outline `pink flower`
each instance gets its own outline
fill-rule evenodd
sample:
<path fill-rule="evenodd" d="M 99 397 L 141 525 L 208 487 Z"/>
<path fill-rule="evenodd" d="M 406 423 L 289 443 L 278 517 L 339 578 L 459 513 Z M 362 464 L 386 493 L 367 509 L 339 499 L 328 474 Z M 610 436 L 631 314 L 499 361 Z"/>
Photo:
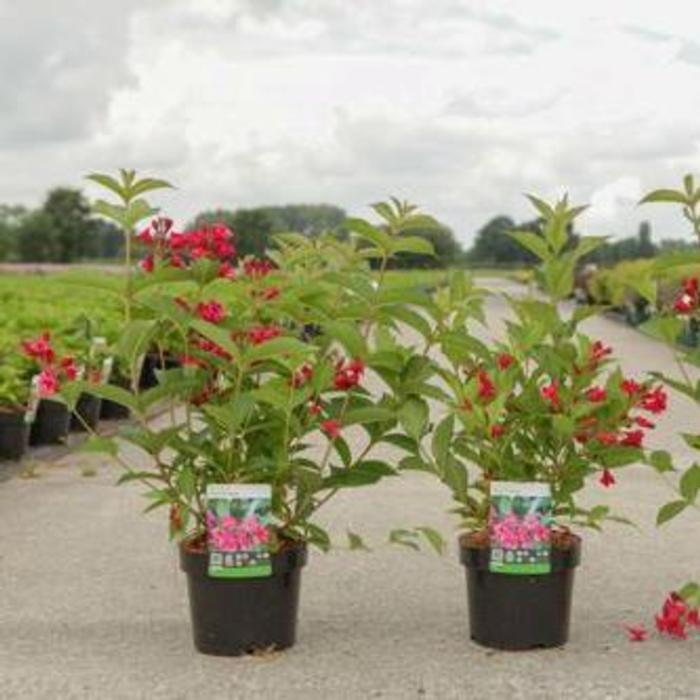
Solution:
<path fill-rule="evenodd" d="M 640 404 L 643 409 L 655 414 L 663 413 L 667 407 L 667 402 L 668 398 L 666 393 L 662 387 L 658 387 L 645 393 Z"/>
<path fill-rule="evenodd" d="M 140 266 L 143 271 L 149 273 L 153 272 L 155 266 L 154 255 L 148 255 L 140 261 Z"/>
<path fill-rule="evenodd" d="M 252 258 L 245 261 L 243 265 L 244 272 L 247 276 L 255 279 L 259 279 L 264 277 L 274 269 L 273 265 L 267 260 L 261 260 Z"/>
<path fill-rule="evenodd" d="M 616 484 L 616 480 L 612 472 L 608 469 L 604 469 L 601 476 L 599 480 L 602 485 L 607 488 Z"/>
<path fill-rule="evenodd" d="M 38 374 L 38 388 L 40 397 L 46 397 L 54 395 L 60 389 L 58 378 L 55 372 L 52 368 L 46 367 Z"/>
<path fill-rule="evenodd" d="M 45 331 L 37 340 L 22 341 L 21 345 L 25 355 L 42 363 L 47 364 L 52 364 L 55 359 L 55 353 L 51 345 L 51 340 L 49 332 Z"/>
<path fill-rule="evenodd" d="M 624 379 L 621 383 L 621 390 L 630 396 L 634 396 L 638 394 L 642 389 L 641 385 L 632 379 Z"/>
<path fill-rule="evenodd" d="M 70 381 L 74 381 L 77 377 L 78 373 L 78 369 L 73 358 L 69 356 L 65 356 L 67 357 L 62 358 L 60 364 L 61 369 L 64 374 L 66 379 Z"/>
<path fill-rule="evenodd" d="M 661 613 L 655 616 L 656 627 L 659 632 L 678 639 L 687 639 L 686 627 L 687 623 L 688 606 L 677 593 L 673 592 L 668 596 L 663 605 Z"/>
<path fill-rule="evenodd" d="M 607 391 L 602 387 L 594 386 L 589 389 L 586 393 L 586 398 L 591 402 L 596 403 L 605 401 L 607 397 Z"/>
<path fill-rule="evenodd" d="M 594 436 L 597 441 L 602 444 L 607 446 L 616 445 L 618 442 L 618 437 L 616 433 L 608 431 L 600 431 Z"/>
<path fill-rule="evenodd" d="M 624 446 L 635 447 L 641 447 L 644 436 L 644 432 L 641 430 L 633 430 L 629 431 L 625 431 L 624 435 L 619 444 Z"/>
<path fill-rule="evenodd" d="M 639 426 L 643 428 L 650 429 L 655 429 L 655 423 L 654 423 L 643 416 L 638 416 L 634 418 L 634 423 Z"/>
<path fill-rule="evenodd" d="M 200 318 L 211 323 L 216 324 L 222 323 L 226 316 L 225 308 L 218 301 L 211 301 L 207 302 L 200 302 L 195 309 Z"/>
<path fill-rule="evenodd" d="M 557 408 L 560 404 L 559 387 L 559 381 L 555 379 L 550 384 L 546 385 L 541 388 L 541 395 L 544 400 L 549 402 L 553 408 Z"/>
<path fill-rule="evenodd" d="M 335 369 L 334 384 L 335 389 L 342 390 L 348 390 L 358 385 L 363 377 L 365 369 L 364 363 L 359 359 L 355 359 L 348 362 L 342 360 L 337 364 Z"/>
<path fill-rule="evenodd" d="M 496 362 L 497 366 L 500 370 L 506 370 L 515 362 L 515 358 L 511 355 L 507 353 L 502 353 L 497 356 Z"/>
<path fill-rule="evenodd" d="M 490 429 L 490 435 L 493 439 L 497 439 L 503 436 L 505 432 L 505 426 L 501 424 L 493 424 Z"/>
<path fill-rule="evenodd" d="M 259 345 L 275 338 L 276 338 L 282 334 L 282 330 L 278 326 L 272 325 L 266 326 L 257 326 L 249 329 L 247 335 L 249 342 L 254 345 Z"/>
<path fill-rule="evenodd" d="M 219 268 L 218 275 L 220 278 L 233 279 L 236 277 L 236 271 L 234 267 L 228 262 L 222 262 Z"/>
<path fill-rule="evenodd" d="M 329 439 L 334 440 L 341 436 L 341 425 L 339 421 L 332 419 L 328 419 L 321 422 L 320 427 L 323 433 L 329 437 Z"/>
<path fill-rule="evenodd" d="M 625 626 L 629 641 L 634 642 L 642 642 L 647 640 L 648 636 L 648 632 L 643 625 L 639 624 L 640 625 L 629 625 Z"/>
<path fill-rule="evenodd" d="M 478 397 L 483 400 L 486 401 L 493 399 L 496 395 L 496 387 L 486 370 L 480 369 L 477 374 L 478 390 Z"/>

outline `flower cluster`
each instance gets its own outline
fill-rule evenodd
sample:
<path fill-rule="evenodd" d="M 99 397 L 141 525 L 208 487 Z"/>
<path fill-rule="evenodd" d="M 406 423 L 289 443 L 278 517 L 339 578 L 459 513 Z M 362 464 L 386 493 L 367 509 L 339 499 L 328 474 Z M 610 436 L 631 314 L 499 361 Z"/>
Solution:
<path fill-rule="evenodd" d="M 173 220 L 163 217 L 157 217 L 136 237 L 151 250 L 141 262 L 141 268 L 147 272 L 153 272 L 157 260 L 169 267 L 182 268 L 199 259 L 208 259 L 220 262 L 219 276 L 230 278 L 236 275 L 231 262 L 236 253 L 233 241 L 233 234 L 224 224 L 205 225 L 193 231 L 180 233 L 173 230 Z"/>
<path fill-rule="evenodd" d="M 220 519 L 210 511 L 206 512 L 206 521 L 209 545 L 211 549 L 228 552 L 250 551 L 268 543 L 269 537 L 269 532 L 267 527 L 253 514 L 244 518 L 238 519 L 230 515 L 225 516 Z"/>
<path fill-rule="evenodd" d="M 340 360 L 335 367 L 334 384 L 335 389 L 342 390 L 350 390 L 359 384 L 364 374 L 365 366 L 363 362 L 359 359 L 354 359 L 349 361 L 344 360 Z"/>
<path fill-rule="evenodd" d="M 700 608 L 692 607 L 676 592 L 670 592 L 665 600 L 660 611 L 655 617 L 655 627 L 660 634 L 671 638 L 683 640 L 687 639 L 689 628 L 700 629 Z M 645 641 L 648 637 L 648 632 L 643 624 L 626 626 L 629 640 L 634 642 Z"/>
<path fill-rule="evenodd" d="M 45 332 L 35 340 L 26 340 L 21 343 L 22 350 L 27 357 L 35 361 L 39 366 L 40 370 L 38 376 L 38 391 L 41 398 L 52 396 L 60 390 L 61 382 L 75 380 L 78 375 L 78 369 L 73 358 L 69 356 L 64 356 L 59 361 L 51 343 L 51 338 L 49 332 Z"/>
<path fill-rule="evenodd" d="M 674 301 L 673 308 L 678 314 L 686 315 L 696 311 L 700 306 L 700 285 L 697 277 L 693 277 L 682 280 L 682 289 Z"/>
<path fill-rule="evenodd" d="M 516 549 L 529 548 L 537 544 L 545 544 L 549 542 L 551 531 L 535 513 L 528 513 L 521 518 L 511 511 L 503 519 L 492 518 L 490 522 L 490 537 L 493 542 L 497 542 L 502 548 L 512 550 Z"/>

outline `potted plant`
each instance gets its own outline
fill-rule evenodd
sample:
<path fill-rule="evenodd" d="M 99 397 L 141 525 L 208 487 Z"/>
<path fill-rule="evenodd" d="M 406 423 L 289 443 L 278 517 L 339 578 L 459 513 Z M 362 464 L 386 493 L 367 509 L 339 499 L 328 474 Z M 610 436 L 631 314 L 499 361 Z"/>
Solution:
<path fill-rule="evenodd" d="M 575 246 L 568 233 L 581 208 L 569 206 L 566 197 L 553 206 L 532 197 L 542 222 L 541 232 L 513 232 L 513 237 L 542 261 L 536 277 L 544 294 L 524 298 L 503 296 L 511 312 L 502 339 L 481 342 L 466 325 L 470 319 L 483 319 L 480 294 L 459 277 L 436 299 L 433 328 L 445 359 L 435 369 L 443 381 L 447 414 L 435 428 L 431 451 L 423 445 L 418 454 L 404 459 L 403 468 L 429 470 L 451 489 L 464 533 L 459 537 L 460 559 L 466 568 L 471 638 L 479 644 L 508 650 L 561 645 L 567 642 L 574 571 L 580 560 L 581 538 L 570 527 L 600 527 L 604 520 L 615 519 L 606 505 L 584 507 L 577 498 L 587 482 L 594 479 L 605 488 L 615 484 L 617 469 L 642 460 L 644 432 L 653 427 L 652 416 L 666 409 L 666 396 L 660 387 L 624 377 L 612 357 L 612 349 L 584 335 L 578 324 L 596 310 L 582 305 L 565 314 L 560 304 L 571 292 L 576 261 L 600 242 L 584 236 Z"/>
<path fill-rule="evenodd" d="M 62 384 L 72 381 L 78 377 L 78 368 L 73 358 L 67 355 L 59 358 L 54 349 L 50 333 L 46 331 L 35 339 L 21 341 L 22 354 L 32 363 L 32 369 L 27 379 L 29 383 L 32 373 L 36 378 L 39 403 L 30 430 L 30 445 L 35 446 L 60 443 L 67 441 L 71 415 L 67 405 L 58 394 Z"/>
<path fill-rule="evenodd" d="M 380 459 L 380 447 L 406 438 L 406 406 L 428 386 L 419 369 L 429 362 L 397 343 L 396 323 L 411 311 L 407 305 L 430 304 L 425 294 L 385 288 L 383 275 L 392 256 L 403 251 L 430 253 L 430 245 L 406 232 L 433 221 L 403 202 L 375 205 L 382 226 L 353 218 L 347 224 L 356 235 L 346 243 L 328 235 L 312 239 L 296 234 L 281 236 L 267 259 L 233 260 L 234 234 L 219 224 L 181 233 L 155 219 L 142 236 L 154 239 L 152 257 L 127 282 L 125 305 L 129 312 L 115 350 L 131 377 L 130 388 L 76 382 L 63 393 L 70 405 L 83 390 L 128 407 L 137 425 L 124 430 L 116 440 L 93 436 L 86 447 L 110 453 L 125 469 L 121 481 L 138 481 L 145 487 L 150 509 L 161 507 L 168 509 L 170 535 L 178 539 L 181 568 L 187 575 L 195 646 L 203 653 L 234 655 L 264 648 L 285 648 L 294 643 L 301 568 L 306 564 L 308 547 L 329 548 L 329 535 L 315 520 L 316 512 L 342 490 L 369 485 L 397 473 L 395 466 Z M 138 221 L 153 211 L 137 194 L 149 190 L 149 182 L 125 171 L 120 180 L 101 175 L 92 178 L 119 196 L 118 204 L 100 204 L 97 209 L 123 225 L 130 241 Z M 143 355 L 150 347 L 179 360 L 179 366 L 157 370 L 157 386 L 141 391 L 138 379 Z M 131 442 L 149 457 L 149 467 L 130 463 L 120 450 L 121 441 Z M 170 407 L 168 424 L 148 422 L 148 411 L 156 403 Z M 364 386 L 371 373 L 383 389 L 370 393 Z M 368 259 L 379 261 L 376 276 L 368 269 Z M 362 544 L 356 533 L 348 534 L 352 546 Z M 150 284 L 149 295 L 133 293 Z M 318 330 L 312 335 L 302 333 L 309 325 Z M 360 249 L 358 237 L 369 243 Z M 158 287 L 167 280 L 167 293 Z"/>
<path fill-rule="evenodd" d="M 29 435 L 29 421 L 28 408 L 30 393 L 29 384 L 26 378 L 26 369 L 14 353 L 3 353 L 0 359 L 0 460 L 18 460 L 22 458 L 27 448 Z"/>

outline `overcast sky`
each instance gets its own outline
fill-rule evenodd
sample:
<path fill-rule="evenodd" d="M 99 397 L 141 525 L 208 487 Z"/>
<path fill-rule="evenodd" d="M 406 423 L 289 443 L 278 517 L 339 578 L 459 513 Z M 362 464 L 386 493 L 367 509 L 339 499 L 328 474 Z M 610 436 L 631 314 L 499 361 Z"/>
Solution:
<path fill-rule="evenodd" d="M 645 189 L 676 183 L 687 170 L 700 171 L 700 12 L 690 0 L 589 0 L 579 3 L 545 0 L 442 1 L 438 0 L 129 0 L 97 3 L 93 0 L 0 0 L 0 202 L 38 204 L 47 188 L 61 184 L 79 186 L 86 171 L 130 167 L 171 179 L 179 188 L 156 202 L 183 219 L 206 207 L 330 201 L 359 214 L 366 204 L 393 194 L 413 200 L 454 228 L 465 243 L 489 217 L 503 212 L 520 219 L 530 215 L 521 193 L 534 192 L 550 198 L 567 188 L 575 201 L 594 205 L 583 222 L 589 233 L 634 234 L 640 218 L 650 218 L 656 236 L 688 236 L 680 216 L 634 205 Z"/>

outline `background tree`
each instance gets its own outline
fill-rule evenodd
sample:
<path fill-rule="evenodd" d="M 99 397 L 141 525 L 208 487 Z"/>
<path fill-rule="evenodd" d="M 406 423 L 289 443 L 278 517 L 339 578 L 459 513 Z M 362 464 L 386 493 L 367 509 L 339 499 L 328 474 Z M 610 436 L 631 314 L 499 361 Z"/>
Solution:
<path fill-rule="evenodd" d="M 431 243 L 435 252 L 435 256 L 422 255 L 413 253 L 402 253 L 397 255 L 392 267 L 405 269 L 414 268 L 444 268 L 456 263 L 462 254 L 462 249 L 453 232 L 448 226 L 439 223 L 435 227 L 423 229 L 410 229 L 410 235 L 423 238 Z"/>
<path fill-rule="evenodd" d="M 0 261 L 10 261 L 16 259 L 17 254 L 19 230 L 22 223 L 29 213 L 25 206 L 19 205 L 0 205 Z"/>

